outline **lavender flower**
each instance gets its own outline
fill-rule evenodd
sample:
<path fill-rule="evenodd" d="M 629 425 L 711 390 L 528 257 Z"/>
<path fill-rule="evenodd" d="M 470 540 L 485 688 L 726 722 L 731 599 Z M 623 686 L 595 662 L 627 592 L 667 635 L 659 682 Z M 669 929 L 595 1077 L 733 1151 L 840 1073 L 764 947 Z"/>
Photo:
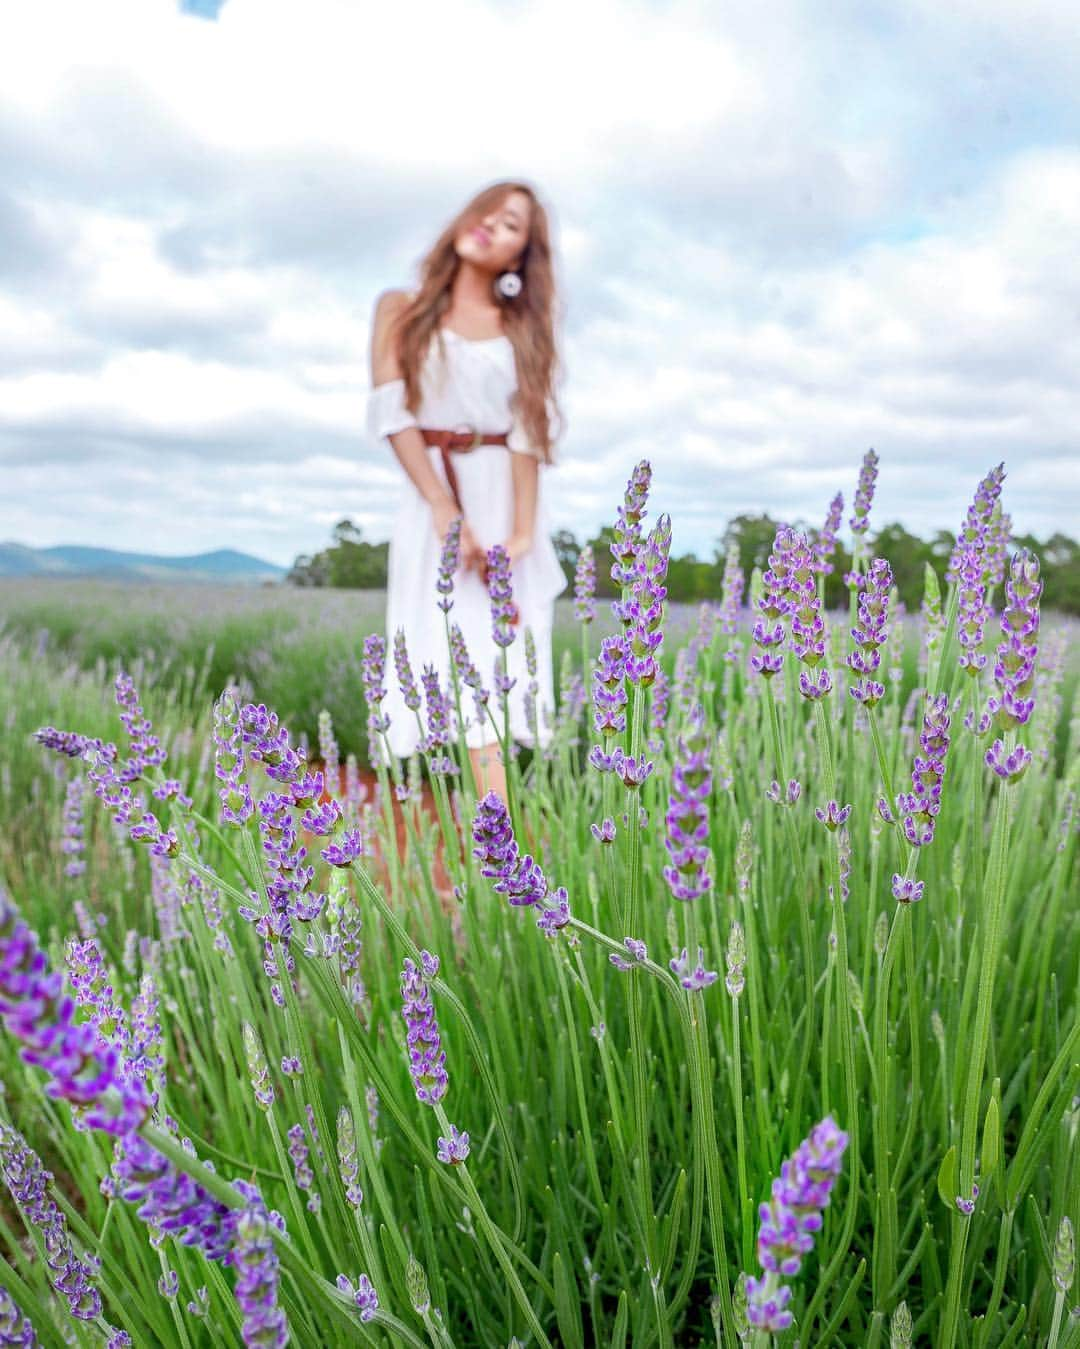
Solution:
<path fill-rule="evenodd" d="M 616 835 L 616 827 L 613 819 L 605 817 L 599 825 L 594 822 L 589 826 L 596 841 L 606 845 L 614 842 Z"/>
<path fill-rule="evenodd" d="M 745 583 L 744 574 L 739 564 L 739 549 L 733 541 L 728 547 L 725 557 L 725 565 L 721 584 L 720 631 L 726 635 L 733 636 L 737 630 L 740 603 Z"/>
<path fill-rule="evenodd" d="M 972 677 L 985 667 L 986 657 L 980 652 L 985 621 L 989 614 L 986 597 L 992 568 L 987 549 L 989 523 L 1001 491 L 1004 474 L 1003 465 L 997 465 L 980 483 L 951 557 L 945 577 L 958 585 L 957 635 L 962 649 L 958 664 Z"/>
<path fill-rule="evenodd" d="M 823 576 L 833 573 L 834 567 L 831 559 L 835 552 L 837 541 L 837 531 L 840 526 L 843 508 L 843 494 L 837 493 L 830 504 L 829 510 L 822 528 L 813 545 L 816 573 Z"/>
<path fill-rule="evenodd" d="M 762 574 L 763 592 L 757 604 L 760 616 L 756 619 L 753 630 L 753 642 L 757 648 L 751 656 L 751 668 L 765 679 L 770 679 L 782 670 L 783 661 L 781 649 L 785 635 L 783 618 L 791 612 L 792 602 L 789 593 L 788 579 L 793 557 L 798 557 L 805 546 L 805 538 L 793 530 L 781 526 L 776 535 L 766 571 Z"/>
<path fill-rule="evenodd" d="M 595 593 L 596 589 L 596 576 L 595 559 L 591 544 L 586 543 L 579 554 L 575 570 L 574 590 L 575 598 L 575 617 L 580 623 L 590 623 L 595 619 L 596 613 Z"/>
<path fill-rule="evenodd" d="M 404 630 L 399 628 L 394 636 L 394 657 L 396 673 L 400 689 L 406 706 L 409 710 L 418 711 L 421 705 L 421 699 L 409 661 Z"/>
<path fill-rule="evenodd" d="M 864 457 L 859 476 L 855 497 L 853 514 L 849 522 L 852 531 L 857 537 L 865 534 L 869 525 L 869 516 L 878 469 L 878 457 L 873 449 L 869 449 Z"/>
<path fill-rule="evenodd" d="M 92 748 L 101 751 L 106 750 L 106 743 L 99 738 L 91 738 L 75 732 L 59 730 L 51 726 L 46 726 L 33 733 L 33 737 L 42 747 L 71 758 L 84 758 L 87 750 Z M 116 746 L 111 746 L 115 757 Z"/>
<path fill-rule="evenodd" d="M 101 1295 L 91 1283 L 91 1267 L 76 1255 L 69 1235 L 65 1218 L 47 1190 L 53 1175 L 43 1167 L 40 1159 L 15 1130 L 0 1121 L 0 1171 L 15 1204 L 35 1232 L 42 1245 L 50 1283 L 64 1298 L 72 1318 L 89 1321 L 97 1319 L 102 1313 Z"/>
<path fill-rule="evenodd" d="M 274 1104 L 275 1092 L 270 1076 L 268 1064 L 263 1049 L 256 1032 L 250 1024 L 245 1022 L 242 1028 L 242 1033 L 248 1070 L 257 1106 L 265 1112 Z"/>
<path fill-rule="evenodd" d="M 361 1274 L 355 1287 L 345 1275 L 338 1275 L 336 1282 L 337 1288 L 355 1303 L 359 1310 L 360 1320 L 366 1323 L 375 1318 L 379 1305 L 378 1297 L 367 1275 Z"/>
<path fill-rule="evenodd" d="M 985 763 L 998 777 L 1011 783 L 1017 782 L 1024 774 L 1031 763 L 1033 756 L 1023 745 L 1016 745 L 1011 751 L 1007 751 L 1003 741 L 999 739 L 985 753 Z"/>
<path fill-rule="evenodd" d="M 655 679 L 658 668 L 656 655 L 663 641 L 662 623 L 667 589 L 663 583 L 666 577 L 671 539 L 671 524 L 668 515 L 661 515 L 635 560 L 632 576 L 632 593 L 626 601 L 619 601 L 612 607 L 628 630 L 626 636 L 628 650 L 625 669 L 626 677 L 633 683 L 648 687 Z"/>
<path fill-rule="evenodd" d="M 22 1312 L 6 1289 L 0 1284 L 0 1344 L 17 1349 L 35 1349 L 38 1344 L 37 1335 L 31 1322 Z"/>
<path fill-rule="evenodd" d="M 434 1106 L 446 1093 L 448 1081 L 438 1025 L 425 976 L 434 977 L 438 970 L 438 958 L 425 951 L 421 951 L 422 970 L 409 958 L 405 959 L 401 978 L 402 1012 L 407 1028 L 406 1039 L 410 1063 L 410 1071 L 418 1101 Z"/>
<path fill-rule="evenodd" d="M 241 1182 L 234 1182 L 247 1198 L 247 1204 L 236 1212 L 233 1222 L 234 1240 L 226 1262 L 238 1269 L 235 1294 L 243 1316 L 242 1337 L 245 1346 L 271 1346 L 275 1349 L 284 1349 L 290 1338 L 284 1311 L 278 1306 L 279 1262 L 271 1233 L 272 1219 L 256 1188 Z"/>
<path fill-rule="evenodd" d="M 1035 668 L 1038 651 L 1039 603 L 1043 585 L 1039 578 L 1039 560 L 1031 551 L 1024 549 L 1013 555 L 1009 576 L 1005 583 L 1005 598 L 1000 621 L 1003 638 L 997 649 L 994 676 L 1000 696 L 990 697 L 988 710 L 1001 730 L 1006 731 L 1027 724 L 1034 709 L 1035 699 L 1031 696 L 1035 681 Z"/>
<path fill-rule="evenodd" d="M 700 991 L 712 984 L 719 977 L 717 972 L 707 970 L 704 965 L 704 950 L 698 946 L 696 966 L 692 967 L 687 949 L 683 948 L 678 956 L 671 959 L 669 963 L 671 969 L 678 978 L 684 989 L 691 992 Z"/>
<path fill-rule="evenodd" d="M 642 521 L 646 513 L 646 504 L 651 481 L 651 466 L 648 461 L 642 460 L 635 467 L 626 487 L 623 504 L 618 509 L 610 550 L 614 560 L 611 572 L 612 579 L 618 587 L 631 584 L 640 543 Z"/>
<path fill-rule="evenodd" d="M 570 922 L 567 893 L 563 887 L 551 890 L 541 867 L 529 854 L 520 855 L 505 803 L 495 792 L 488 792 L 478 804 L 472 827 L 474 845 L 473 855 L 481 864 L 481 874 L 492 881 L 495 892 L 505 895 L 511 905 L 516 907 L 541 905 L 537 925 L 549 935 Z"/>
<path fill-rule="evenodd" d="M 937 816 L 939 812 L 949 738 L 948 697 L 944 694 L 927 702 L 920 739 L 921 755 L 915 754 L 911 776 L 912 791 L 898 795 L 897 804 L 901 827 L 907 841 L 914 847 L 926 846 L 933 840 Z"/>
<path fill-rule="evenodd" d="M 665 820 L 667 828 L 665 844 L 671 863 L 662 870 L 664 877 L 676 899 L 690 901 L 708 892 L 713 882 L 709 870 L 710 855 L 708 847 L 709 804 L 712 788 L 711 756 L 703 709 L 697 705 L 692 713 L 686 735 L 678 739 L 679 756 L 673 769 L 672 788 Z"/>
<path fill-rule="evenodd" d="M 852 807 L 848 804 L 842 807 L 834 800 L 829 800 L 824 809 L 815 807 L 815 817 L 831 831 L 835 831 L 839 826 L 845 824 L 850 815 Z"/>
<path fill-rule="evenodd" d="M 454 575 L 458 568 L 460 552 L 460 535 L 462 523 L 461 517 L 457 517 L 450 523 L 442 544 L 436 588 L 440 596 L 437 605 L 445 614 L 453 607 L 452 595 Z"/>
<path fill-rule="evenodd" d="M 288 1144 L 288 1155 L 293 1163 L 295 1184 L 297 1189 L 304 1192 L 311 1192 L 314 1180 L 314 1175 L 309 1162 L 309 1149 L 303 1125 L 299 1124 L 291 1125 L 287 1132 Z M 309 1209 L 316 1212 L 318 1208 L 318 1195 L 314 1194 L 308 1202 Z"/>
<path fill-rule="evenodd" d="M 830 1201 L 832 1189 L 839 1174 L 849 1135 L 839 1130 L 828 1114 L 782 1165 L 780 1176 L 772 1182 L 771 1200 L 759 1206 L 758 1259 L 766 1273 L 764 1278 L 746 1277 L 747 1317 L 754 1328 L 777 1332 L 789 1328 L 793 1319 L 788 1307 L 792 1290 L 781 1279 L 799 1273 L 803 1256 L 812 1249 L 814 1235 L 822 1227 L 822 1213 Z"/>
<path fill-rule="evenodd" d="M 847 656 L 847 664 L 859 677 L 858 681 L 848 689 L 855 701 L 872 708 L 884 695 L 884 685 L 873 677 L 880 667 L 881 659 L 880 647 L 885 643 L 888 633 L 887 619 L 889 594 L 893 583 L 893 574 L 888 562 L 881 558 L 874 558 L 858 596 L 857 625 L 850 630 L 856 648 Z"/>
<path fill-rule="evenodd" d="M 353 1116 L 347 1106 L 342 1106 L 339 1110 L 337 1120 L 337 1148 L 339 1163 L 339 1172 L 345 1192 L 346 1201 L 355 1209 L 363 1203 L 363 1193 L 359 1183 L 359 1164 Z"/>
<path fill-rule="evenodd" d="M 501 648 L 505 649 L 513 643 L 515 635 L 513 626 L 518 614 L 513 600 L 510 559 L 506 549 L 501 545 L 495 545 L 487 552 L 487 582 L 491 611 L 493 641 Z"/>
<path fill-rule="evenodd" d="M 63 992 L 63 975 L 49 972 L 47 955 L 42 951 L 36 934 L 21 919 L 0 891 L 0 1017 L 11 1034 L 24 1045 L 20 1055 L 28 1063 L 42 1067 L 50 1077 L 45 1094 L 86 1110 L 85 1123 L 119 1137 L 142 1124 L 149 1114 L 150 1102 L 146 1087 L 135 1078 L 123 1079 L 118 1050 L 104 1043 L 93 1023 L 75 1023 L 75 1001 Z"/>
<path fill-rule="evenodd" d="M 593 676 L 594 728 L 607 740 L 626 729 L 625 709 L 628 699 L 625 682 L 628 648 L 626 640 L 621 634 L 604 638 Z"/>
<path fill-rule="evenodd" d="M 437 1158 L 440 1162 L 449 1165 L 460 1164 L 468 1158 L 470 1150 L 469 1137 L 468 1133 L 459 1131 L 455 1125 L 450 1124 L 450 1138 L 438 1137 Z"/>
<path fill-rule="evenodd" d="M 215 775 L 223 785 L 219 789 L 222 822 L 241 828 L 251 817 L 255 808 L 250 788 L 243 777 L 244 767 L 243 738 L 240 726 L 240 712 L 235 692 L 228 687 L 215 703 L 213 717 L 213 735 L 215 750 Z"/>
<path fill-rule="evenodd" d="M 338 744 L 334 734 L 332 718 L 329 710 L 323 709 L 318 714 L 318 733 L 320 752 L 323 762 L 323 773 L 326 790 L 335 798 L 340 792 L 340 761 Z"/>
<path fill-rule="evenodd" d="M 389 718 L 378 710 L 386 695 L 384 682 L 385 672 L 386 642 L 380 634 L 370 634 L 364 639 L 361 677 L 365 700 L 368 709 L 367 730 L 369 758 L 373 764 L 378 762 L 375 749 L 379 736 L 389 729 Z M 397 648 L 395 642 L 395 659 L 397 659 Z"/>
<path fill-rule="evenodd" d="M 445 751 L 451 736 L 450 716 L 451 710 L 448 698 L 444 695 L 440 685 L 438 670 L 433 665 L 425 665 L 421 676 L 425 694 L 427 713 L 427 733 L 422 742 L 423 751 L 431 757 L 430 764 L 432 773 L 445 774 L 457 771 Z"/>
<path fill-rule="evenodd" d="M 639 756 L 626 755 L 621 747 L 617 746 L 611 756 L 611 769 L 622 781 L 625 787 L 630 790 L 637 790 L 652 773 L 654 768 L 654 762 L 647 759 L 644 753 Z"/>
<path fill-rule="evenodd" d="M 960 581 L 965 550 L 972 549 L 984 554 L 989 542 L 988 532 L 995 508 L 999 500 L 1005 475 L 1004 464 L 1000 462 L 995 468 L 991 469 L 981 481 L 966 514 L 965 522 L 954 545 L 946 571 L 946 580 L 954 584 Z"/>
<path fill-rule="evenodd" d="M 914 903 L 922 899 L 925 883 L 894 872 L 892 879 L 892 894 L 899 903 Z"/>
<path fill-rule="evenodd" d="M 470 658 L 462 631 L 458 625 L 453 624 L 449 634 L 449 647 L 452 661 L 463 683 L 472 690 L 478 723 L 484 723 L 489 697 L 488 691 L 484 688 L 480 674 Z"/>
<path fill-rule="evenodd" d="M 83 824 L 85 783 L 81 776 L 75 776 L 69 782 L 66 789 L 62 816 L 63 824 L 62 828 L 61 851 L 69 858 L 64 868 L 64 874 L 72 879 L 82 875 L 87 868 L 82 856 L 84 845 L 84 829 Z"/>

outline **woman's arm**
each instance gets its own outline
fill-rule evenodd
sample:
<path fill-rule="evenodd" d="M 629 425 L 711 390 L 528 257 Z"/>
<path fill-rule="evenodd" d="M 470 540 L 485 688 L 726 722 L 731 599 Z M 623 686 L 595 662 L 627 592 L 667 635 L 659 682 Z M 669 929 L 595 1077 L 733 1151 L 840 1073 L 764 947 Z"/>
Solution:
<path fill-rule="evenodd" d="M 446 524 L 458 513 L 450 492 L 434 470 L 422 435 L 418 427 L 410 425 L 386 437 L 405 471 L 436 516 L 448 512 Z M 377 298 L 373 317 L 371 347 L 371 376 L 373 388 L 403 377 L 393 330 L 394 321 L 409 302 L 403 291 L 386 291 Z"/>
<path fill-rule="evenodd" d="M 445 482 L 435 471 L 426 444 L 418 427 L 413 425 L 386 436 L 404 470 L 431 509 L 434 528 L 439 538 L 444 538 L 450 523 L 461 514 Z M 372 388 L 403 377 L 394 329 L 395 320 L 409 302 L 406 292 L 391 290 L 382 293 L 376 301 L 372 326 L 371 353 L 370 351 Z M 477 564 L 480 552 L 467 525 L 462 522 L 461 561 L 465 569 Z"/>
<path fill-rule="evenodd" d="M 511 455 L 511 466 L 514 503 L 513 532 L 505 545 L 512 564 L 533 547 L 538 491 L 539 461 L 534 455 L 515 451 Z"/>

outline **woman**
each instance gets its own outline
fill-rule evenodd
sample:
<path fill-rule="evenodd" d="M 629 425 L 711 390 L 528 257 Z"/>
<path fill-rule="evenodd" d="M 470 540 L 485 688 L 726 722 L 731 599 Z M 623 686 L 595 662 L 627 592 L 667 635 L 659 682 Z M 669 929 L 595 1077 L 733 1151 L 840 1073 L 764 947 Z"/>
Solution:
<path fill-rule="evenodd" d="M 389 547 L 387 642 L 402 628 L 417 683 L 424 665 L 436 666 L 444 691 L 450 682 L 445 620 L 435 591 L 443 539 L 454 519 L 462 517 L 460 559 L 449 618 L 460 626 L 470 656 L 489 691 L 501 649 L 492 641 L 489 599 L 484 581 L 487 549 L 500 543 L 509 555 L 519 620 L 508 655 L 511 738 L 532 744 L 524 700 L 530 679 L 525 662 L 523 630 L 532 629 L 537 658 L 539 740 L 546 743 L 553 706 L 551 639 L 554 598 L 567 584 L 549 536 L 539 470 L 552 462 L 551 412 L 557 412 L 554 399 L 553 279 L 547 215 L 530 186 L 517 181 L 496 183 L 475 196 L 446 228 L 422 263 L 420 287 L 412 293 L 391 289 L 378 297 L 373 320 L 368 430 L 375 439 L 386 437 L 407 476 Z M 493 750 L 496 737 L 491 721 L 474 715 L 465 733 L 477 786 L 505 796 L 505 768 Z M 387 738 L 393 754 L 405 757 L 421 741 L 416 717 L 391 677 L 383 709 L 391 720 Z M 501 727 L 501 712 L 493 693 L 490 706 Z"/>

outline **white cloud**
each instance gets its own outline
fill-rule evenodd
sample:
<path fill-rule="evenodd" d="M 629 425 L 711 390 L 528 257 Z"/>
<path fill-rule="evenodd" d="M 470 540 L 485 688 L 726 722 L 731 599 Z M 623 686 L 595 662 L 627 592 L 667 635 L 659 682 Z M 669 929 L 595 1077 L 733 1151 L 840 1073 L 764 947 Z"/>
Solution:
<path fill-rule="evenodd" d="M 939 13 L 918 0 L 891 23 L 860 9 L 813 10 L 792 0 L 760 10 L 553 0 L 507 6 L 460 0 L 381 8 L 311 0 L 299 22 L 294 0 L 227 0 L 217 24 L 178 14 L 173 0 L 57 0 L 24 9 L 0 57 L 0 325 L 0 454 L 7 498 L 0 533 L 36 544 L 77 540 L 180 553 L 227 542 L 283 563 L 324 543 L 329 524 L 348 513 L 376 537 L 389 531 L 398 472 L 388 448 L 363 440 L 369 310 L 379 289 L 403 282 L 445 219 L 486 179 L 526 170 L 553 207 L 566 314 L 563 400 L 569 431 L 547 488 L 555 521 L 581 532 L 609 519 L 635 456 L 654 460 L 656 509 L 674 508 L 677 547 L 704 550 L 736 510 L 818 520 L 838 486 L 850 499 L 861 453 L 874 444 L 882 458 L 876 514 L 922 528 L 955 527 L 979 476 L 1001 457 L 1007 461 L 1006 503 L 1022 530 L 1076 529 L 1080 293 L 1073 253 L 1080 224 L 1080 152 L 1068 142 L 1079 108 L 1060 71 L 1079 40 L 1045 0 L 1043 36 L 1004 0 Z"/>

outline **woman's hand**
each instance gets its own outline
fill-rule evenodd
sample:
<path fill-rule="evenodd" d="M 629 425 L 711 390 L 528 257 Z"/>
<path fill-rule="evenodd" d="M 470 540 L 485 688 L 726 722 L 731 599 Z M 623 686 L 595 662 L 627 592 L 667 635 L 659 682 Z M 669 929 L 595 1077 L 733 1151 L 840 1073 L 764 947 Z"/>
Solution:
<path fill-rule="evenodd" d="M 516 532 L 506 540 L 503 545 L 509 557 L 512 566 L 528 553 L 532 549 L 533 541 L 530 536 Z"/>
<path fill-rule="evenodd" d="M 464 571 L 478 569 L 484 557 L 484 551 L 476 541 L 472 532 L 453 499 L 447 498 L 432 506 L 433 525 L 440 542 L 444 541 L 447 533 L 454 520 L 461 518 L 461 527 L 459 543 L 459 567 Z"/>

